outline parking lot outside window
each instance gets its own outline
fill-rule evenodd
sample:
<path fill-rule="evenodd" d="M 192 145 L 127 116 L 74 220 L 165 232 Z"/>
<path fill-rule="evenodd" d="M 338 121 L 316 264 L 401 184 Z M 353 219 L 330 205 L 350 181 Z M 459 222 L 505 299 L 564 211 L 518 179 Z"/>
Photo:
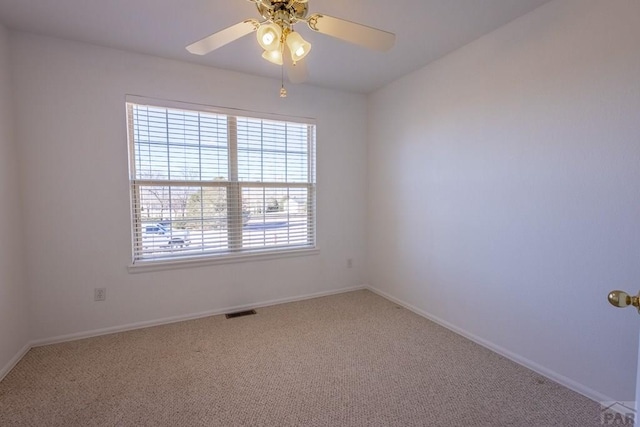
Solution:
<path fill-rule="evenodd" d="M 128 97 L 126 105 L 128 130 L 132 224 L 133 265 L 199 258 L 218 259 L 240 255 L 261 255 L 267 253 L 284 253 L 316 248 L 316 234 L 315 125 L 311 119 L 286 118 L 227 110 L 221 108 L 132 97 Z"/>

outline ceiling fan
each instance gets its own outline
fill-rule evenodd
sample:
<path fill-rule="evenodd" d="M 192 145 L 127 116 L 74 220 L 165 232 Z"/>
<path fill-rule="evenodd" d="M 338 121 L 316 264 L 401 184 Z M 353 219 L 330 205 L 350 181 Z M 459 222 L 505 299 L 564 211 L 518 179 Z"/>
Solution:
<path fill-rule="evenodd" d="M 311 44 L 304 40 L 300 34 L 294 31 L 294 24 L 305 21 L 311 30 L 375 50 L 387 51 L 395 44 L 395 35 L 389 32 L 318 13 L 308 16 L 308 0 L 248 0 L 255 4 L 263 20 L 249 19 L 224 29 L 187 46 L 187 50 L 193 54 L 204 55 L 253 32 L 257 32 L 258 43 L 264 49 L 263 58 L 277 65 L 284 66 L 292 83 L 300 83 L 306 80 L 308 73 L 304 60 L 311 48 Z M 284 85 L 281 89 L 281 96 L 286 96 Z"/>

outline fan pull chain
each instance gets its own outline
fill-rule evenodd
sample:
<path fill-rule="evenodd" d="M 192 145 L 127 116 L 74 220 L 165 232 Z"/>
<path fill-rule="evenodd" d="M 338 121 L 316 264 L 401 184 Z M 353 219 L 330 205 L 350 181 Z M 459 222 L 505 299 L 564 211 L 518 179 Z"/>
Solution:
<path fill-rule="evenodd" d="M 281 82 L 280 97 L 282 98 L 286 98 L 287 96 L 287 91 L 284 86 L 284 63 L 281 67 Z"/>

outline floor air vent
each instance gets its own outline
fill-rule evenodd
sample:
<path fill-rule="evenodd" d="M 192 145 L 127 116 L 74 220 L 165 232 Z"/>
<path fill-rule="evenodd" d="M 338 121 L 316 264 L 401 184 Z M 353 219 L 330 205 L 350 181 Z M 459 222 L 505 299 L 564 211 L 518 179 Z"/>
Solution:
<path fill-rule="evenodd" d="M 247 311 L 242 311 L 233 313 L 229 313 L 225 315 L 227 319 L 235 318 L 240 317 L 251 315 L 255 315 L 257 311 L 253 310 L 245 310 Z"/>

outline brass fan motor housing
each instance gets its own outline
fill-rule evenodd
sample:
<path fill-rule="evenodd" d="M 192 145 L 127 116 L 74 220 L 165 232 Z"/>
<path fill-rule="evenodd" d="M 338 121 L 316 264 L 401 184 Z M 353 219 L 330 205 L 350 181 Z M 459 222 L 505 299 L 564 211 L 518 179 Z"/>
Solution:
<path fill-rule="evenodd" d="M 268 21 L 280 24 L 285 27 L 290 26 L 301 20 L 305 20 L 308 13 L 308 5 L 306 1 L 305 2 L 293 0 L 260 0 L 256 2 L 256 6 L 260 15 Z"/>

